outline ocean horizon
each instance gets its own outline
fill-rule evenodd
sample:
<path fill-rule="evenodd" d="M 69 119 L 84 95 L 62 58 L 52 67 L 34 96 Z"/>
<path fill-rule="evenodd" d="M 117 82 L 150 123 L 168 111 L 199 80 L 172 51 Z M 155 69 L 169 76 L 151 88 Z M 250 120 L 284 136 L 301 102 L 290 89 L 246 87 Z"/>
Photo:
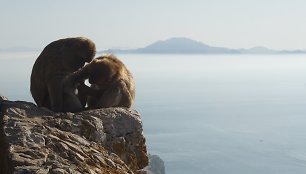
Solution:
<path fill-rule="evenodd" d="M 164 160 L 167 174 L 203 173 L 216 174 L 251 174 L 274 173 L 290 174 L 306 172 L 306 78 L 306 55 L 302 54 L 296 55 L 204 55 L 140 54 L 117 54 L 133 74 L 136 84 L 136 97 L 134 109 L 141 113 L 148 151 L 151 154 L 160 156 Z M 5 96 L 12 100 L 20 100 L 33 102 L 29 89 L 31 69 L 40 52 L 20 52 L 18 53 L 0 53 L 0 60 L 1 64 L 0 75 L 2 82 L 0 86 L 0 94 Z"/>

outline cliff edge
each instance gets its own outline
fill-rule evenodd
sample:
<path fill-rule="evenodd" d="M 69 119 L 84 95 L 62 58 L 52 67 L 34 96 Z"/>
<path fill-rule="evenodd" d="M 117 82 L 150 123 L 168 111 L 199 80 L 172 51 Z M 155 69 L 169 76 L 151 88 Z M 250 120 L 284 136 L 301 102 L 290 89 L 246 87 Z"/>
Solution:
<path fill-rule="evenodd" d="M 148 156 L 143 132 L 141 119 L 139 113 L 133 110 L 121 108 L 109 108 L 85 111 L 77 113 L 55 113 L 49 110 L 38 107 L 32 103 L 21 101 L 9 101 L 4 97 L 0 97 L 0 165 L 0 174 L 64 174 L 68 173 L 79 174 L 90 173 L 88 174 L 111 173 L 147 173 L 141 170 L 148 165 Z"/>

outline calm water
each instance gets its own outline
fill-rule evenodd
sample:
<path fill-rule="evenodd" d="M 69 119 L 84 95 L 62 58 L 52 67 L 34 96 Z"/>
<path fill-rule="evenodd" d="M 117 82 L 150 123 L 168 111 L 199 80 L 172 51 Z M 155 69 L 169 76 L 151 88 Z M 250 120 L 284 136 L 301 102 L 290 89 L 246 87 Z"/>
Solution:
<path fill-rule="evenodd" d="M 306 55 L 275 55 L 271 56 L 229 55 L 118 55 L 133 73 L 135 78 L 137 95 L 135 108 L 140 112 L 143 118 L 145 135 L 150 153 L 159 155 L 165 162 L 167 174 L 205 173 L 210 174 L 297 174 L 306 173 Z M 33 101 L 29 91 L 29 79 L 32 66 L 39 53 L 0 53 L 0 77 L 1 81 L 0 93 L 12 100 L 22 100 Z"/>

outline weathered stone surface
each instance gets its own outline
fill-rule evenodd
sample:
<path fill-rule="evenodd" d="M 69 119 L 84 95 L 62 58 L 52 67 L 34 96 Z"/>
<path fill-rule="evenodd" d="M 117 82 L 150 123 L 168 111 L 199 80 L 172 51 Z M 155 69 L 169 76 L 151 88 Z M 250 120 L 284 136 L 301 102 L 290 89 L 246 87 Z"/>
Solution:
<path fill-rule="evenodd" d="M 157 155 L 150 155 L 149 153 L 149 166 L 146 167 L 147 173 L 150 174 L 165 174 L 165 168 L 164 161 Z"/>
<path fill-rule="evenodd" d="M 91 174 L 106 173 L 139 173 L 139 170 L 148 165 L 148 159 L 140 115 L 136 111 L 120 108 L 111 108 L 95 110 L 91 110 L 78 113 L 54 113 L 46 109 L 40 108 L 31 103 L 19 101 L 15 102 L 4 100 L 0 100 L 1 111 L 0 124 L 0 174 L 12 173 L 19 174 L 35 173 L 40 174 L 82 174 L 87 173 Z"/>
<path fill-rule="evenodd" d="M 8 100 L 5 96 L 1 96 L 0 94 L 0 101 L 4 100 Z"/>

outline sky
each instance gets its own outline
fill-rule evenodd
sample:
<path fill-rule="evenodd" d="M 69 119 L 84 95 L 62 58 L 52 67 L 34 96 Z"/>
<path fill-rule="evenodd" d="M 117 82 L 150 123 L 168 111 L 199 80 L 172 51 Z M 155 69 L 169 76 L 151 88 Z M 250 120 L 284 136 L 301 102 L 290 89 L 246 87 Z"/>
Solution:
<path fill-rule="evenodd" d="M 10 0 L 0 0 L 0 48 L 6 48 L 20 46 L 36 48 L 44 48 L 48 43 L 61 38 L 83 36 L 91 38 L 96 44 L 98 50 L 113 48 L 135 48 L 144 47 L 158 40 L 163 40 L 175 37 L 187 37 L 212 46 L 219 46 L 231 48 L 249 48 L 257 46 L 263 46 L 274 49 L 306 49 L 306 0 L 300 0 L 149 0 L 91 0 L 87 1 L 81 0 L 28 0 L 24 1 Z"/>

